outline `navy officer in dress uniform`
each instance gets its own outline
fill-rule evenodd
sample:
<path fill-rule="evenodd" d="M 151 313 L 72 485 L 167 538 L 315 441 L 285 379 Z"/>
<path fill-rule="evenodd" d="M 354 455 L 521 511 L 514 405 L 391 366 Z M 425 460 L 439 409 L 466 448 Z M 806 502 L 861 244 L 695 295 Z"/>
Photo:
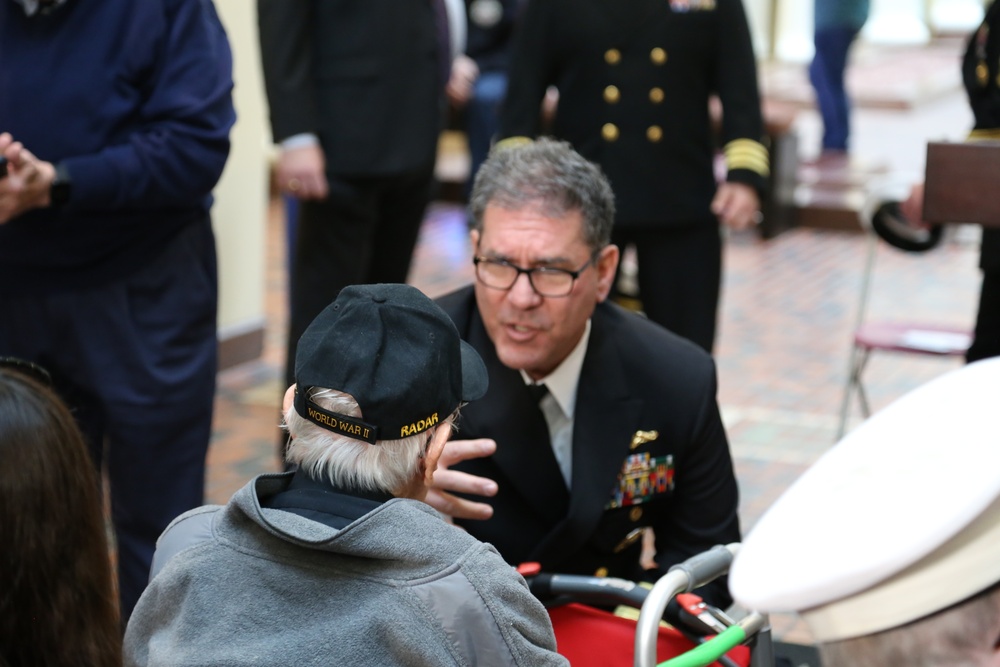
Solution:
<path fill-rule="evenodd" d="M 981 25 L 969 37 L 962 63 L 962 78 L 974 119 L 974 126 L 968 137 L 967 141 L 1000 141 L 1000 3 L 994 2 L 987 9 Z M 966 361 L 971 362 L 1000 355 L 1000 228 L 983 228 L 980 265 L 983 274 L 977 318 L 972 344 L 966 354 Z M 924 189 L 921 182 L 915 186 L 909 197 L 902 205 L 903 214 L 911 221 L 921 220 Z"/>
<path fill-rule="evenodd" d="M 762 126 L 755 57 L 741 0 L 632 0 L 623 4 L 599 0 L 531 0 L 515 35 L 508 93 L 501 115 L 500 138 L 533 137 L 542 132 L 539 108 L 548 87 L 558 88 L 559 100 L 551 131 L 554 136 L 569 141 L 584 157 L 601 165 L 610 180 L 619 204 L 613 240 L 618 246 L 636 245 L 640 296 L 647 316 L 711 352 L 714 340 L 721 279 L 720 221 L 732 229 L 743 229 L 760 220 L 761 193 L 769 172 L 767 151 L 761 142 Z M 723 182 L 717 185 L 714 167 L 717 141 L 709 106 L 711 96 L 717 96 L 722 105 L 721 136 L 727 171 Z"/>
<path fill-rule="evenodd" d="M 971 141 L 1000 139 L 1000 3 L 994 2 L 987 10 L 983 23 L 971 37 L 963 62 L 963 80 L 976 124 L 969 137 Z M 1000 229 L 990 228 L 983 231 L 980 266 L 983 276 L 978 313 L 973 342 L 967 354 L 968 362 L 1000 355 Z"/>
<path fill-rule="evenodd" d="M 633 580 L 654 579 L 674 564 L 715 545 L 739 541 L 737 490 L 729 449 L 716 400 L 716 370 L 712 359 L 704 350 L 643 317 L 607 301 L 619 259 L 619 249 L 610 242 L 615 200 L 601 168 L 583 158 L 566 143 L 545 138 L 515 146 L 495 148 L 476 176 L 470 207 L 476 283 L 438 300 L 462 335 L 484 359 L 490 379 L 486 396 L 463 410 L 460 431 L 465 440 L 448 443 L 428 501 L 482 540 L 493 544 L 510 564 L 535 561 L 550 572 L 616 576 Z M 643 535 L 651 527 L 655 536 L 655 563 L 642 562 Z M 723 581 L 704 594 L 721 607 L 729 601 Z"/>

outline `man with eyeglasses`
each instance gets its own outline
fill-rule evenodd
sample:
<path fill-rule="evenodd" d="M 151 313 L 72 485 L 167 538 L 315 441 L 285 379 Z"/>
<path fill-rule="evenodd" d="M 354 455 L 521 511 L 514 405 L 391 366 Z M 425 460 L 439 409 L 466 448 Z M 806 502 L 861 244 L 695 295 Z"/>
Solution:
<path fill-rule="evenodd" d="M 537 560 L 545 571 L 640 579 L 653 579 L 675 563 L 716 544 L 738 541 L 737 491 L 728 444 L 717 406 L 715 366 L 707 352 L 656 324 L 606 301 L 619 262 L 619 249 L 610 243 L 615 204 L 611 188 L 602 171 L 563 142 L 544 139 L 495 150 L 477 174 L 470 203 L 476 284 L 439 299 L 463 336 L 485 360 L 491 384 L 485 398 L 463 410 L 459 433 L 464 440 L 449 442 L 428 501 L 478 538 L 494 545 L 510 564 Z M 702 592 L 720 607 L 730 602 L 724 580 Z M 654 562 L 642 560 L 645 528 L 655 535 Z"/>

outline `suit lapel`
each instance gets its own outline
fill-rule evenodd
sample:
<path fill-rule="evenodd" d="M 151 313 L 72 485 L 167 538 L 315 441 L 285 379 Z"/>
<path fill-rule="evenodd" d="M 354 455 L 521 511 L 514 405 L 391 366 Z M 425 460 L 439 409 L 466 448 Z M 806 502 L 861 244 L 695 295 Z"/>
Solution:
<path fill-rule="evenodd" d="M 471 431 L 492 437 L 497 443 L 497 451 L 492 457 L 495 464 L 508 479 L 515 492 L 522 496 L 548 523 L 553 524 L 565 518 L 569 502 L 569 496 L 549 441 L 547 424 L 541 410 L 528 391 L 519 373 L 504 366 L 498 359 L 477 311 L 473 315 L 469 324 L 467 341 L 475 347 L 483 359 L 490 377 L 490 384 L 487 397 L 480 403 L 473 402 L 463 410 L 462 419 L 469 417 Z M 488 410 L 477 409 L 477 405 L 489 406 Z"/>
<path fill-rule="evenodd" d="M 628 382 L 624 374 L 607 309 L 600 307 L 594 313 L 591 335 L 579 382 L 574 422 L 573 441 L 572 489 L 568 515 L 535 550 L 533 557 L 550 562 L 558 562 L 580 548 L 594 531 L 617 483 L 617 477 L 628 454 L 630 441 L 638 423 L 642 401 L 630 396 Z"/>

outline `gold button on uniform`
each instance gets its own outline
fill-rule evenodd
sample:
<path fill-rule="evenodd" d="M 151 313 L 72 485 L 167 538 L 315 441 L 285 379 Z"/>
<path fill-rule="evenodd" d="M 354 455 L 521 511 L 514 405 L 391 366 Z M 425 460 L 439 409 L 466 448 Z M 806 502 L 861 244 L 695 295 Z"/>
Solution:
<path fill-rule="evenodd" d="M 608 569 L 605 567 L 600 567 L 595 571 L 594 576 L 600 578 L 607 577 L 608 573 Z"/>
<path fill-rule="evenodd" d="M 654 125 L 648 128 L 646 134 L 649 141 L 653 143 L 659 142 L 662 139 L 663 133 L 662 129 L 658 126 Z"/>
<path fill-rule="evenodd" d="M 606 63 L 611 65 L 615 65 L 619 63 L 621 59 L 621 54 L 619 50 L 613 48 L 607 50 L 604 55 Z"/>
<path fill-rule="evenodd" d="M 649 92 L 649 98 L 652 103 L 658 104 L 664 101 L 665 95 L 663 89 L 658 87 L 653 87 Z"/>
<path fill-rule="evenodd" d="M 643 511 L 641 507 L 635 506 L 629 511 L 629 519 L 634 522 L 636 522 L 642 517 Z"/>
<path fill-rule="evenodd" d="M 663 65 L 667 60 L 667 52 L 663 49 L 659 47 L 655 47 L 650 52 L 650 58 L 653 63 L 657 65 Z"/>
<path fill-rule="evenodd" d="M 617 103 L 620 98 L 620 93 L 619 89 L 615 86 L 609 84 L 604 90 L 603 96 L 605 101 L 611 104 Z"/>
<path fill-rule="evenodd" d="M 611 123 L 607 123 L 602 126 L 601 134 L 606 141 L 611 142 L 616 141 L 619 135 L 619 130 L 617 126 Z"/>

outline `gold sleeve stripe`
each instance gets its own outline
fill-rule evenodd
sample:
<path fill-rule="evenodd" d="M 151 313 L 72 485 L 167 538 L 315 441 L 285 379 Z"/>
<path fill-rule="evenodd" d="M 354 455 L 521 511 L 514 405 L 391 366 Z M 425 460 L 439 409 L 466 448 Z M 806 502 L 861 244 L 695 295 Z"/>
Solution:
<path fill-rule="evenodd" d="M 530 137 L 524 136 L 513 136 L 500 140 L 494 144 L 491 150 L 501 150 L 515 147 L 527 144 L 533 141 Z"/>
<path fill-rule="evenodd" d="M 761 143 L 747 139 L 736 139 L 725 145 L 724 152 L 728 170 L 747 169 L 755 172 L 763 176 L 769 175 L 769 163 L 767 150 Z"/>
<path fill-rule="evenodd" d="M 975 129 L 971 131 L 968 137 L 968 141 L 985 140 L 993 140 L 1000 139 L 1000 128 L 991 128 L 989 129 Z"/>

